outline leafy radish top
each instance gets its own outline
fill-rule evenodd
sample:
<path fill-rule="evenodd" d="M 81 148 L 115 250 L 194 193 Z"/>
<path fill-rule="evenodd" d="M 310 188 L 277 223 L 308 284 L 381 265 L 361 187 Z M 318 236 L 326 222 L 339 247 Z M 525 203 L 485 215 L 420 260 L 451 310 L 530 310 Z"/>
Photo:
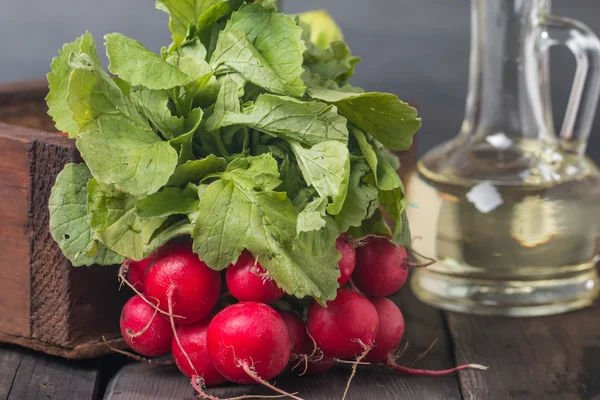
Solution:
<path fill-rule="evenodd" d="M 385 148 L 406 150 L 421 122 L 414 109 L 391 94 L 366 92 L 347 83 L 359 59 L 351 54 L 337 25 L 322 11 L 289 16 L 276 12 L 273 0 L 158 0 L 156 6 L 169 14 L 173 43 L 156 55 L 139 42 L 116 33 L 104 36 L 111 76 L 100 65 L 94 40 L 89 32 L 63 47 L 51 65 L 47 103 L 57 128 L 75 140 L 85 164 L 68 164 L 57 179 L 50 198 L 51 233 L 73 265 L 115 264 L 126 258 L 141 260 L 175 236 L 191 235 L 196 253 L 211 269 L 220 270 L 235 262 L 245 248 L 254 255 L 282 290 L 297 297 L 312 296 L 322 304 L 335 297 L 339 274 L 335 242 L 342 231 L 357 237 L 377 233 L 390 234 L 398 244 L 406 245 L 409 238 L 402 184 L 395 172 L 397 161 Z M 388 228 L 379 206 L 396 222 Z"/>

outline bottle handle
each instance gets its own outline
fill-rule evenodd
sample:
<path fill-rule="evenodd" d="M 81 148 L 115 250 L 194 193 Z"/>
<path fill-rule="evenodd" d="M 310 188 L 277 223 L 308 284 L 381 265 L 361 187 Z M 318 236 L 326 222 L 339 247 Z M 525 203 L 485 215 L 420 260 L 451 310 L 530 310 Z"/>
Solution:
<path fill-rule="evenodd" d="M 573 19 L 544 14 L 540 19 L 539 24 L 541 28 L 539 37 L 541 46 L 541 53 L 542 59 L 546 57 L 549 49 L 555 45 L 563 45 L 570 49 L 576 59 L 576 70 L 564 119 L 559 138 L 560 144 L 565 152 L 584 157 L 600 94 L 600 39 L 592 30 L 582 23 Z"/>

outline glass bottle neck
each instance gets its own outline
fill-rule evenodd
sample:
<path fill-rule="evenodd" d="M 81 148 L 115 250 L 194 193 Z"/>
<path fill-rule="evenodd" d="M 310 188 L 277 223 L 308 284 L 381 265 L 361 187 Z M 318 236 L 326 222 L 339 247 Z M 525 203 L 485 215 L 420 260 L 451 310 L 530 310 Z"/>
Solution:
<path fill-rule="evenodd" d="M 548 104 L 546 63 L 538 57 L 536 46 L 536 19 L 540 12 L 549 8 L 549 2 L 545 0 L 472 0 L 471 45 L 469 88 L 466 113 L 461 132 L 475 142 L 483 140 L 509 143 L 521 139 L 542 140 L 546 142 L 554 140 L 553 129 Z"/>

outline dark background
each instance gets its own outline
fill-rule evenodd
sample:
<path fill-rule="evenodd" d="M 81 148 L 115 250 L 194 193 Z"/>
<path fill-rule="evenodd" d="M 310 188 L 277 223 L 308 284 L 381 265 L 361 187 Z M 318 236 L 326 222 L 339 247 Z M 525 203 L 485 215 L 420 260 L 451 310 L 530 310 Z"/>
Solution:
<path fill-rule="evenodd" d="M 353 83 L 368 90 L 393 92 L 418 107 L 423 119 L 423 127 L 419 134 L 420 153 L 457 134 L 462 119 L 467 86 L 469 43 L 469 0 L 283 0 L 283 10 L 290 13 L 319 8 L 328 10 L 341 26 L 354 53 L 362 57 Z M 152 50 L 157 51 L 169 42 L 167 15 L 154 9 L 154 0 L 0 0 L 0 81 L 4 82 L 43 77 L 48 72 L 50 60 L 61 46 L 87 30 L 91 31 L 100 45 L 105 33 L 118 31 L 139 40 Z M 566 49 L 555 49 L 552 54 L 554 107 L 558 127 L 564 110 L 574 69 L 574 60 Z M 600 0 L 554 0 L 554 13 L 579 19 L 600 33 Z M 600 163 L 600 118 L 596 118 L 588 153 Z"/>

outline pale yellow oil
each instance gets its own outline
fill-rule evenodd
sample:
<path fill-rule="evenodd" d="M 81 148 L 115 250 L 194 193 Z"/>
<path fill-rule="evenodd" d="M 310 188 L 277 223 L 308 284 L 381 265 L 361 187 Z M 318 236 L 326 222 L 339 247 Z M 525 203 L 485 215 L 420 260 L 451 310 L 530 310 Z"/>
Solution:
<path fill-rule="evenodd" d="M 595 270 L 597 260 L 600 219 L 600 198 L 598 190 L 598 177 L 593 173 L 570 180 L 566 179 L 550 184 L 513 185 L 490 181 L 453 180 L 435 173 L 419 163 L 417 172 L 410 177 L 407 185 L 409 202 L 408 214 L 415 250 L 439 260 L 433 266 L 417 273 L 412 286 L 422 299 L 443 308 L 483 314 L 516 315 L 537 315 L 555 313 L 582 306 L 592 301 L 598 290 L 598 282 Z"/>

